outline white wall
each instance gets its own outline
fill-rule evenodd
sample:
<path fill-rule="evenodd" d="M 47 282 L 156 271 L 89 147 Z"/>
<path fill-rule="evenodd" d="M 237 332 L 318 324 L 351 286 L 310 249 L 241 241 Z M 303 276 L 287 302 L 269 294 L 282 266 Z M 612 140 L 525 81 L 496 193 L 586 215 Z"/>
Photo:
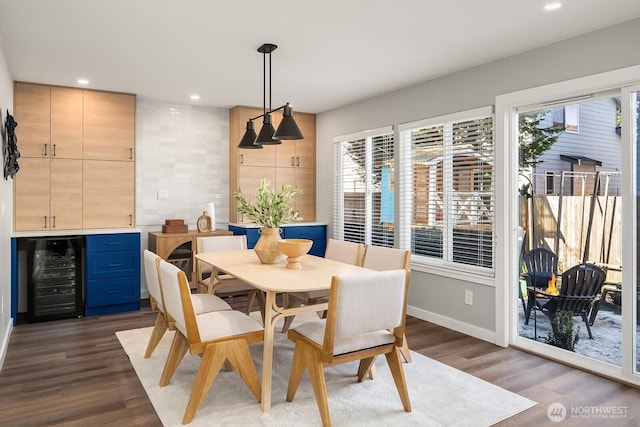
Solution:
<path fill-rule="evenodd" d="M 2 368 L 12 328 L 13 319 L 11 317 L 11 272 L 10 263 L 11 259 L 10 244 L 10 239 L 13 226 L 13 184 L 11 179 L 4 181 L 4 173 L 0 177 L 0 302 L 0 369 Z M 13 115 L 13 83 L 2 48 L 0 45 L 0 113 L 1 117 L 0 122 L 4 142 L 4 126 L 7 110 Z"/>
<path fill-rule="evenodd" d="M 400 90 L 322 113 L 317 116 L 317 165 L 332 164 L 333 148 L 332 140 L 336 136 L 445 114 L 494 104 L 497 95 L 640 64 L 640 49 L 636 46 L 640 36 L 640 20 L 637 19 L 591 33 Z M 497 287 L 505 287 L 503 283 L 471 277 L 458 278 L 444 277 L 429 271 L 418 271 L 414 266 L 409 301 L 409 313 L 493 342 L 496 328 L 496 316 L 495 295 Z M 317 179 L 317 220 L 331 223 L 333 181 L 329 179 Z M 474 291 L 474 305 L 464 305 L 464 293 L 466 289 Z M 502 268 L 500 256 L 505 254 L 497 254 L 497 268 Z M 496 206 L 505 206 L 504 200 L 497 200 Z M 497 239 L 510 238 L 497 233 Z M 504 214 L 497 213 L 497 219 L 504 218 Z"/>
<path fill-rule="evenodd" d="M 148 248 L 148 231 L 160 231 L 166 219 L 183 219 L 190 229 L 196 229 L 196 221 L 203 212 L 206 201 L 215 202 L 217 228 L 227 229 L 229 215 L 228 208 L 229 181 L 228 110 L 215 108 L 172 104 L 138 99 L 136 105 L 136 225 L 141 231 L 141 248 Z M 143 272 L 142 297 L 146 299 L 148 295 Z M 158 191 L 167 192 L 168 200 L 158 200 Z"/>

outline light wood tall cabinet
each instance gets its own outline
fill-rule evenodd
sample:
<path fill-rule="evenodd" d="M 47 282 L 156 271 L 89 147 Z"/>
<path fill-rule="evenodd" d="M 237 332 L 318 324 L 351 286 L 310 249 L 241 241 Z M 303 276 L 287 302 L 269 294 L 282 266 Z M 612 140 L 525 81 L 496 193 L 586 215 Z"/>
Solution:
<path fill-rule="evenodd" d="M 294 117 L 304 136 L 303 140 L 287 140 L 278 145 L 265 146 L 261 149 L 238 149 L 237 145 L 245 132 L 248 119 L 262 114 L 262 108 L 237 106 L 230 109 L 229 118 L 230 188 L 229 223 L 247 223 L 252 222 L 236 212 L 234 193 L 239 186 L 249 199 L 253 199 L 261 179 L 269 179 L 272 187 L 277 188 L 284 184 L 299 185 L 303 191 L 296 199 L 294 210 L 306 221 L 315 221 L 315 114 L 294 112 Z M 272 118 L 275 129 L 279 123 L 281 115 L 278 111 Z M 256 133 L 260 131 L 262 124 L 261 117 L 254 122 Z"/>
<path fill-rule="evenodd" d="M 100 228 L 132 227 L 134 223 L 134 146 L 135 96 L 27 83 L 16 82 L 14 89 L 14 116 L 19 125 L 16 131 L 21 157 L 19 161 L 20 168 L 14 179 L 14 231 L 66 230 Z M 96 110 L 107 116 L 113 114 L 115 118 L 104 117 L 96 120 Z M 101 149 L 106 143 L 120 148 Z M 110 138 L 98 136 L 110 133 L 113 129 Z M 123 107 L 119 111 L 115 104 Z"/>

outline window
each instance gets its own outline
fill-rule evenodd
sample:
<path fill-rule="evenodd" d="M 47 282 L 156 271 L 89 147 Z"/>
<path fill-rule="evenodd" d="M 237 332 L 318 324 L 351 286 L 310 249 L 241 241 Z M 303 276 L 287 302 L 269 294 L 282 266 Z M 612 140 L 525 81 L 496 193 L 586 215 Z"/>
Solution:
<path fill-rule="evenodd" d="M 410 248 L 413 254 L 440 259 L 445 262 L 493 269 L 494 167 L 493 120 L 492 109 L 488 107 L 467 112 L 400 125 L 400 153 L 401 163 L 399 180 L 403 185 L 399 192 L 400 198 L 400 246 Z"/>
<path fill-rule="evenodd" d="M 390 247 L 394 247 L 394 135 L 391 126 L 380 129 L 350 135 L 334 139 L 335 145 L 334 157 L 336 176 L 334 182 L 334 238 L 360 243 Z"/>
<path fill-rule="evenodd" d="M 546 171 L 545 174 L 545 181 L 546 193 L 547 195 L 551 195 L 555 194 L 555 175 L 553 171 Z"/>
<path fill-rule="evenodd" d="M 571 133 L 578 133 L 579 129 L 579 108 L 578 103 L 561 107 L 557 107 L 552 110 L 553 129 L 564 130 Z"/>

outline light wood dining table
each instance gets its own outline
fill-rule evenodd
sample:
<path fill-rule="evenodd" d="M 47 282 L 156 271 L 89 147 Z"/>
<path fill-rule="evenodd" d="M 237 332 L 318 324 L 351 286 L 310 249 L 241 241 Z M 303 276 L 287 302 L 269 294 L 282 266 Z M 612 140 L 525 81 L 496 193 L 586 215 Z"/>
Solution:
<path fill-rule="evenodd" d="M 321 311 L 327 309 L 327 303 L 292 308 L 286 309 L 277 305 L 276 296 L 279 293 L 305 291 L 326 290 L 330 288 L 332 276 L 361 274 L 372 270 L 366 268 L 310 255 L 306 255 L 301 259 L 302 269 L 286 269 L 287 262 L 284 256 L 277 264 L 262 264 L 253 250 L 206 252 L 194 255 L 197 259 L 212 266 L 214 270 L 225 272 L 265 292 L 266 296 L 264 326 L 265 324 L 263 359 L 261 408 L 264 413 L 271 409 L 271 400 L 273 352 L 276 321 L 284 317 L 309 312 Z"/>

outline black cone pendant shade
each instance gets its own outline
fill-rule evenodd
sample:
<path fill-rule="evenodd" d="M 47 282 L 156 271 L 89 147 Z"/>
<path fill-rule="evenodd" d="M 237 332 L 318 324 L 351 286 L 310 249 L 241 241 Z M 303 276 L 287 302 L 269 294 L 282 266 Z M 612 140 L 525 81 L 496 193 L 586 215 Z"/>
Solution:
<path fill-rule="evenodd" d="M 246 125 L 246 131 L 243 137 L 238 146 L 238 148 L 249 149 L 259 149 L 264 148 L 260 144 L 256 142 L 256 134 L 254 128 L 253 121 L 249 120 Z"/>
<path fill-rule="evenodd" d="M 271 115 L 268 113 L 264 115 L 263 125 L 258 136 L 256 140 L 256 144 L 267 145 L 272 145 L 281 144 L 280 140 L 274 138 L 275 129 L 274 128 L 271 121 Z"/>
<path fill-rule="evenodd" d="M 293 117 L 292 107 L 288 102 L 284 107 L 282 120 L 277 130 L 273 136 L 274 139 L 283 140 L 290 140 L 303 139 L 303 135 Z"/>

